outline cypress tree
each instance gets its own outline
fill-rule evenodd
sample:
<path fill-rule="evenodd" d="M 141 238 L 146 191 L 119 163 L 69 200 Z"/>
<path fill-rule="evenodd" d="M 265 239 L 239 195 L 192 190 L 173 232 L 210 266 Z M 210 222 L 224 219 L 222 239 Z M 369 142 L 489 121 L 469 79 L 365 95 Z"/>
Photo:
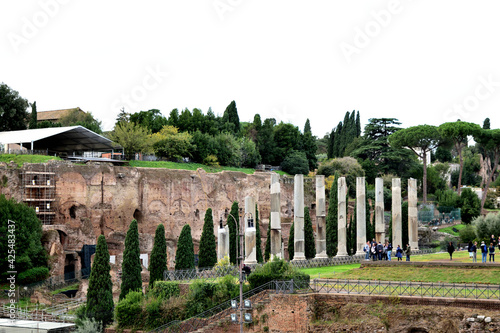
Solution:
<path fill-rule="evenodd" d="M 269 222 L 268 226 L 266 243 L 265 247 L 264 258 L 266 262 L 269 261 L 270 257 L 271 243 L 271 222 Z"/>
<path fill-rule="evenodd" d="M 112 291 L 112 285 L 110 273 L 110 258 L 106 241 L 104 235 L 100 235 L 98 238 L 95 255 L 91 270 L 87 295 L 87 301 L 85 311 L 86 318 L 92 318 L 99 322 L 101 322 L 103 327 L 112 322 L 113 320 L 113 314 L 114 307 Z"/>
<path fill-rule="evenodd" d="M 401 206 L 402 212 L 401 211 L 402 215 L 401 214 L 402 222 L 402 229 L 401 227 L 402 235 L 402 242 L 403 242 L 402 246 L 406 247 L 407 244 L 409 244 L 409 240 L 408 223 L 408 202 L 406 201 L 402 203 L 402 208 Z"/>
<path fill-rule="evenodd" d="M 175 270 L 195 269 L 194 247 L 191 234 L 191 229 L 188 223 L 183 228 L 179 237 L 177 246 L 175 264 Z"/>
<path fill-rule="evenodd" d="M 327 158 L 329 158 L 329 159 L 334 157 L 334 150 L 335 134 L 335 130 L 332 130 L 329 137 L 327 148 Z"/>
<path fill-rule="evenodd" d="M 122 272 L 122 277 L 121 290 L 119 298 L 121 300 L 131 291 L 142 291 L 141 265 L 140 260 L 139 238 L 137 220 L 133 219 L 129 227 L 125 240 L 125 247 L 123 255 Z"/>
<path fill-rule="evenodd" d="M 212 213 L 212 209 L 208 208 L 205 214 L 204 223 L 202 234 L 200 239 L 198 267 L 213 267 L 217 263 L 216 242 L 214 232 L 214 227 Z"/>
<path fill-rule="evenodd" d="M 317 146 L 315 137 L 312 134 L 310 123 L 309 119 L 307 119 L 304 128 L 304 133 L 302 137 L 303 139 L 303 150 L 305 153 L 308 160 L 309 170 L 314 170 L 317 166 L 317 161 L 316 154 Z"/>
<path fill-rule="evenodd" d="M 365 195 L 366 218 L 366 241 L 371 241 L 374 237 L 375 239 L 375 225 L 374 223 L 370 223 L 370 217 L 371 209 L 369 200 L 367 195 Z M 367 188 L 367 184 L 365 181 L 365 188 Z"/>
<path fill-rule="evenodd" d="M 289 260 L 293 260 L 294 254 L 294 221 L 290 229 L 288 242 L 288 246 Z"/>
<path fill-rule="evenodd" d="M 36 129 L 37 127 L 37 112 L 36 101 L 31 104 L 32 110 L 30 119 L 29 124 L 29 129 Z"/>
<path fill-rule="evenodd" d="M 359 111 L 357 111 L 356 118 L 356 137 L 359 137 L 361 134 L 361 129 L 360 118 Z"/>
<path fill-rule="evenodd" d="M 258 263 L 263 263 L 264 261 L 262 253 L 262 249 L 260 228 L 259 213 L 258 208 L 256 203 L 255 214 L 256 214 L 255 218 L 256 238 L 256 259 Z"/>
<path fill-rule="evenodd" d="M 150 275 L 149 284 L 152 287 L 155 281 L 159 281 L 163 280 L 163 275 L 165 270 L 167 270 L 167 255 L 166 251 L 167 247 L 166 245 L 165 230 L 163 224 L 159 224 L 156 229 L 153 248 L 151 254 L 151 258 L 149 266 Z"/>
<path fill-rule="evenodd" d="M 338 238 L 337 234 L 338 230 L 338 179 L 339 175 L 336 171 L 334 175 L 334 180 L 330 190 L 328 211 L 326 221 L 326 241 L 327 255 L 331 257 L 336 255 L 337 251 L 338 242 Z"/>
<path fill-rule="evenodd" d="M 236 264 L 238 255 L 239 244 L 239 240 L 237 235 L 239 228 L 239 211 L 238 202 L 234 201 L 232 205 L 230 213 L 227 218 L 227 223 L 229 231 L 229 249 L 230 261 L 232 264 Z"/>
<path fill-rule="evenodd" d="M 312 259 L 315 257 L 316 253 L 315 245 L 315 241 L 312 223 L 309 210 L 309 207 L 305 207 L 304 210 L 304 239 L 305 255 L 306 259 Z"/>

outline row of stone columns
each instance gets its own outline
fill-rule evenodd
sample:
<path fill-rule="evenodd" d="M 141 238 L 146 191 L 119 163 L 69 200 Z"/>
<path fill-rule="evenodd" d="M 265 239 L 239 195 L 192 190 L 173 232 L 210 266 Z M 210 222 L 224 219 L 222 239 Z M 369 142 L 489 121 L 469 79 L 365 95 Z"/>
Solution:
<path fill-rule="evenodd" d="M 304 186 L 303 175 L 297 174 L 294 179 L 294 260 L 305 260 L 304 209 Z M 283 253 L 281 237 L 281 220 L 280 189 L 279 174 L 271 173 L 270 215 L 271 233 L 271 259 L 283 257 Z M 316 258 L 326 258 L 326 225 L 325 180 L 324 175 L 317 175 L 316 183 Z M 366 198 L 365 177 L 356 177 L 356 255 L 364 254 L 363 248 L 366 241 L 366 218 Z M 338 241 L 337 256 L 347 256 L 347 209 L 346 202 L 347 186 L 345 177 L 338 177 Z M 255 223 L 250 223 L 249 218 L 255 219 L 255 201 L 254 197 L 246 196 L 245 201 L 245 216 L 244 220 L 245 230 L 245 264 L 256 264 L 256 234 Z M 402 245 L 401 187 L 401 180 L 397 178 L 392 178 L 392 246 Z M 414 249 L 418 249 L 417 189 L 416 179 L 409 179 L 408 184 L 409 206 L 408 210 L 409 224 L 409 238 L 410 246 Z M 375 238 L 377 242 L 385 242 L 385 234 L 383 188 L 383 178 L 375 178 Z M 229 254 L 229 238 L 228 229 L 221 224 L 218 233 L 218 260 Z"/>

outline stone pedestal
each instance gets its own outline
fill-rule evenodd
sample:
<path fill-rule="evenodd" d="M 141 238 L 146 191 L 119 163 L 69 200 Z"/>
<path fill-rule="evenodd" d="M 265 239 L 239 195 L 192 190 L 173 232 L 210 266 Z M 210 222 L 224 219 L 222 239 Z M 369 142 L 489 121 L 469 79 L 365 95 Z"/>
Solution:
<path fill-rule="evenodd" d="M 218 260 L 219 260 L 223 259 L 226 255 L 229 259 L 229 235 L 228 228 L 226 225 L 225 227 L 219 226 L 218 231 Z"/>
<path fill-rule="evenodd" d="M 255 216 L 255 199 L 248 195 L 245 199 L 245 213 L 244 217 L 245 229 L 245 257 L 244 264 L 257 264 L 256 255 L 256 239 Z"/>
<path fill-rule="evenodd" d="M 391 207 L 392 214 L 392 244 L 394 249 L 399 245 L 404 249 L 406 248 L 406 244 L 402 244 L 402 225 L 401 202 L 401 182 L 400 178 L 392 178 L 392 209 Z"/>
<path fill-rule="evenodd" d="M 283 258 L 282 252 L 281 227 L 280 186 L 280 176 L 275 173 L 271 173 L 271 180 L 270 208 L 271 238 L 271 248 L 270 259 L 272 260 L 276 257 Z"/>
<path fill-rule="evenodd" d="M 325 192 L 325 179 L 324 175 L 316 175 L 316 218 L 317 222 L 316 243 L 316 254 L 315 258 L 328 258 L 326 251 L 326 215 Z"/>
<path fill-rule="evenodd" d="M 418 216 L 417 203 L 418 199 L 417 194 L 417 183 L 416 179 L 411 178 L 408 182 L 408 222 L 409 242 L 412 250 L 418 250 Z"/>
<path fill-rule="evenodd" d="M 302 260 L 306 260 L 305 255 L 304 227 L 304 199 L 303 178 L 303 174 L 296 174 L 294 180 L 294 257 L 294 261 Z"/>
<path fill-rule="evenodd" d="M 346 203 L 346 193 L 347 189 L 345 177 L 341 177 L 337 180 L 338 182 L 338 244 L 337 257 L 341 257 L 348 256 L 347 250 L 346 237 L 347 216 Z"/>
<path fill-rule="evenodd" d="M 385 232 L 384 209 L 384 194 L 383 178 L 376 178 L 375 181 L 375 213 L 374 211 L 375 217 L 375 237 L 377 244 L 378 242 L 385 243 Z"/>
<path fill-rule="evenodd" d="M 365 254 L 363 250 L 364 246 L 366 243 L 366 202 L 365 181 L 365 177 L 357 177 L 356 180 L 356 255 L 363 255 Z"/>

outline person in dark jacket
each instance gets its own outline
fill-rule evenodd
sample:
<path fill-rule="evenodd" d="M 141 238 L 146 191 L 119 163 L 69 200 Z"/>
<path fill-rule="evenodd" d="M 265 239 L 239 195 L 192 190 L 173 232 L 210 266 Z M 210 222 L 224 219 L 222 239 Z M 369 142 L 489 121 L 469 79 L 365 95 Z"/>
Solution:
<path fill-rule="evenodd" d="M 398 259 L 398 261 L 402 261 L 402 257 L 403 251 L 400 246 L 401 245 L 398 245 L 396 251 L 396 256 Z"/>
<path fill-rule="evenodd" d="M 410 244 L 407 244 L 406 251 L 406 261 L 410 261 L 411 252 L 411 248 Z"/>
<path fill-rule="evenodd" d="M 482 263 L 486 263 L 487 253 L 488 253 L 488 249 L 483 240 L 481 244 L 482 259 Z"/>
<path fill-rule="evenodd" d="M 382 260 L 383 253 L 384 251 L 384 246 L 380 243 L 382 242 L 379 242 L 376 248 L 377 252 L 378 260 Z"/>
<path fill-rule="evenodd" d="M 472 255 L 473 263 L 477 263 L 477 242 L 474 242 L 473 246 L 472 247 L 472 251 L 473 257 Z"/>
<path fill-rule="evenodd" d="M 473 244 L 471 240 L 468 245 L 468 248 L 469 258 L 472 258 L 473 256 L 472 250 Z"/>
<path fill-rule="evenodd" d="M 455 250 L 453 243 L 450 241 L 447 247 L 447 252 L 449 253 L 450 257 L 450 262 L 452 259 L 452 255 Z"/>
<path fill-rule="evenodd" d="M 489 262 L 493 262 L 493 263 L 495 262 L 494 258 L 495 254 L 495 247 L 492 242 L 491 244 L 490 242 L 489 253 Z"/>

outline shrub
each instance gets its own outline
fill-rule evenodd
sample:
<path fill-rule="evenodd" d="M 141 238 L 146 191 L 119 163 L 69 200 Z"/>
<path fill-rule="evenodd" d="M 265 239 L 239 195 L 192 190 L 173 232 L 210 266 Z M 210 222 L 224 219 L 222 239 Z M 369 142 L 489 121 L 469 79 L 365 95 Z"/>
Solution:
<path fill-rule="evenodd" d="M 480 241 L 488 241 L 491 235 L 500 235 L 500 215 L 490 213 L 485 216 L 487 217 L 479 216 L 473 222 L 474 227 L 475 225 L 477 239 Z"/>
<path fill-rule="evenodd" d="M 85 318 L 81 320 L 77 326 L 77 331 L 76 329 L 75 333 L 90 333 L 101 332 L 102 330 L 102 323 L 93 319 Z"/>
<path fill-rule="evenodd" d="M 178 282 L 162 281 L 156 281 L 153 286 L 150 290 L 148 294 L 148 296 L 156 297 L 161 299 L 163 300 L 167 300 L 172 297 L 176 297 L 180 295 L 180 289 L 179 284 Z"/>
<path fill-rule="evenodd" d="M 476 238 L 476 234 L 475 229 L 472 225 L 469 224 L 464 228 L 459 231 L 459 234 L 461 241 L 467 243 L 472 241 Z"/>
<path fill-rule="evenodd" d="M 462 191 L 459 202 L 461 210 L 461 217 L 463 223 L 468 224 L 476 217 L 480 215 L 481 204 L 480 200 L 476 194 L 470 188 L 466 188 Z"/>
<path fill-rule="evenodd" d="M 296 268 L 292 266 L 284 260 L 280 259 L 276 259 L 270 262 L 269 262 L 262 266 L 258 267 L 248 276 L 248 280 L 250 284 L 250 288 L 253 289 L 257 287 L 273 280 L 289 280 L 293 279 L 299 281 L 309 284 L 310 276 L 306 274 L 301 272 Z"/>
<path fill-rule="evenodd" d="M 338 171 L 340 177 L 346 177 L 346 182 L 349 189 L 349 195 L 353 198 L 356 194 L 356 177 L 361 177 L 365 175 L 364 171 L 362 167 L 357 160 L 351 157 L 344 157 L 331 160 L 322 164 L 318 169 L 317 173 L 326 177 L 334 175 L 335 171 Z"/>
<path fill-rule="evenodd" d="M 203 159 L 203 164 L 214 167 L 219 167 L 220 165 L 218 161 L 217 156 L 213 155 L 209 155 Z"/>
<path fill-rule="evenodd" d="M 18 279 L 19 283 L 24 284 L 28 284 L 43 280 L 47 278 L 49 274 L 49 269 L 46 267 L 36 267 L 23 272 L 18 275 Z"/>
<path fill-rule="evenodd" d="M 134 291 L 130 291 L 125 297 L 125 298 L 119 301 L 116 307 L 116 319 L 118 323 L 118 327 L 122 328 L 131 327 L 140 327 L 143 323 L 142 307 L 142 303 L 144 298 L 142 292 Z"/>
<path fill-rule="evenodd" d="M 309 171 L 309 164 L 305 152 L 293 151 L 287 156 L 286 156 L 281 165 L 282 170 L 292 175 L 299 174 L 303 174 L 307 175 Z"/>

